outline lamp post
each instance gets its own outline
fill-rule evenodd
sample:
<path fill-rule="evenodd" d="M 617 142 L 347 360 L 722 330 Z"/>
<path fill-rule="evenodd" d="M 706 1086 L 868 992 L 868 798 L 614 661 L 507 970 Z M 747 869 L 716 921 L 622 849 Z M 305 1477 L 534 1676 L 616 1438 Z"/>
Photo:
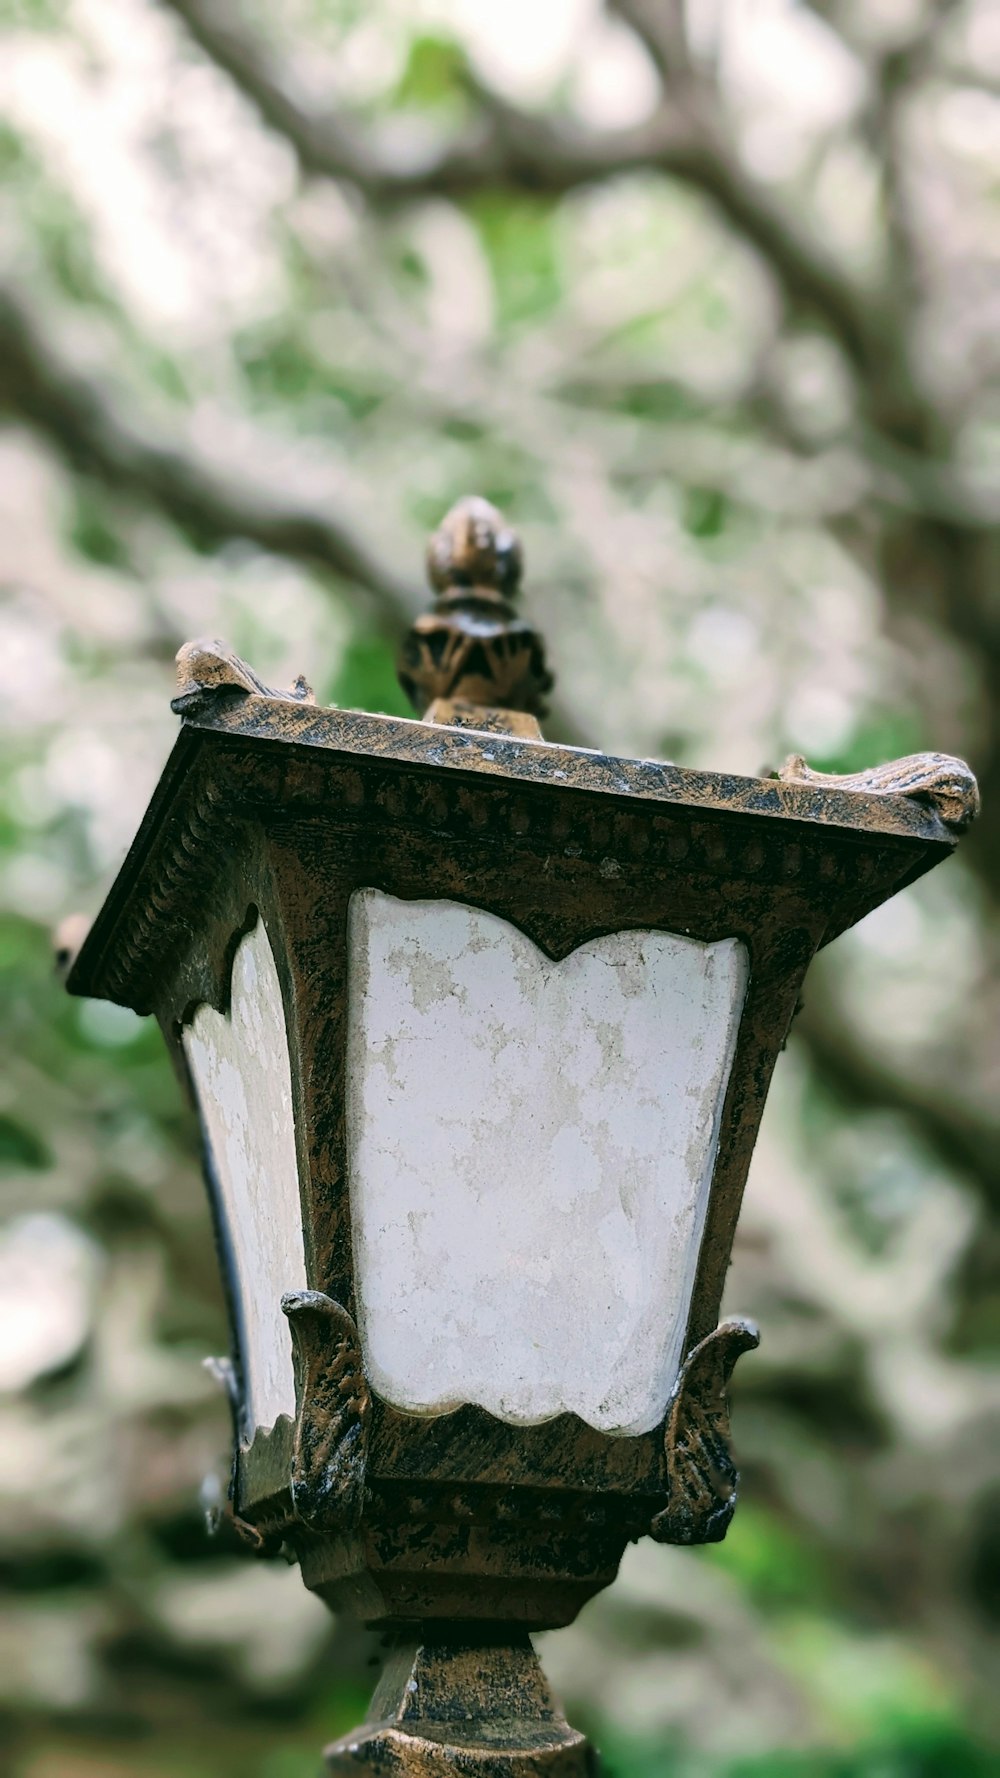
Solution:
<path fill-rule="evenodd" d="M 925 754 L 849 778 L 823 777 L 794 757 L 774 779 L 740 778 L 546 744 L 537 721 L 550 680 L 539 635 L 515 610 L 521 549 L 493 507 L 470 499 L 449 514 L 428 552 L 436 603 L 405 640 L 399 673 L 423 721 L 317 708 L 305 683 L 274 692 L 220 643 L 189 643 L 178 656 L 180 735 L 129 855 L 70 972 L 69 989 L 155 1014 L 201 1115 L 206 1171 L 232 1320 L 233 1518 L 257 1549 L 293 1551 L 307 1587 L 391 1634 L 393 1649 L 364 1727 L 326 1751 L 330 1771 L 569 1778 L 592 1770 L 592 1754 L 553 1704 L 528 1638 L 532 1630 L 563 1625 L 614 1576 L 626 1542 L 642 1536 L 688 1544 L 721 1539 L 735 1508 L 737 1478 L 728 1443 L 727 1385 L 736 1359 L 759 1339 L 748 1321 L 716 1322 L 741 1196 L 769 1082 L 813 952 L 948 855 L 977 810 L 976 782 L 961 761 Z"/>

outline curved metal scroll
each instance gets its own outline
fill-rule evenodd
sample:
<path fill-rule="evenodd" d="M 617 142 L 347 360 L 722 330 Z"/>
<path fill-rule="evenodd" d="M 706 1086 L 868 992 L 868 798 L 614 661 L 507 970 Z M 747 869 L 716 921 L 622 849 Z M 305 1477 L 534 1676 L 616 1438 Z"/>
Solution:
<path fill-rule="evenodd" d="M 691 1545 L 722 1540 L 736 1507 L 738 1476 L 729 1445 L 728 1383 L 740 1354 L 757 1347 L 760 1333 L 751 1322 L 732 1319 L 720 1325 L 693 1349 L 682 1368 L 668 1415 L 665 1436 L 667 1467 L 668 1504 L 653 1520 L 649 1533 L 656 1541 Z"/>
<path fill-rule="evenodd" d="M 224 694 L 257 695 L 275 699 L 311 704 L 315 703 L 313 692 L 301 674 L 288 691 L 267 686 L 242 659 L 221 640 L 201 638 L 184 644 L 177 654 L 177 692 L 171 703 L 172 711 L 181 715 L 208 705 L 214 697 Z"/>
<path fill-rule="evenodd" d="M 852 774 L 835 774 L 820 772 L 809 767 L 801 755 L 790 755 L 778 771 L 778 778 L 784 782 L 809 784 L 832 790 L 840 789 L 868 794 L 901 795 L 931 807 L 944 825 L 957 834 L 968 828 L 979 813 L 980 800 L 977 782 L 969 766 L 959 758 L 937 753 L 923 753 L 909 756 Z"/>
<path fill-rule="evenodd" d="M 346 1531 L 357 1526 L 364 1504 L 367 1443 L 372 1399 L 363 1371 L 358 1330 L 344 1307 L 318 1290 L 283 1295 L 281 1307 L 290 1320 L 296 1381 L 297 1417 L 291 1487 L 297 1517 L 316 1530 Z"/>

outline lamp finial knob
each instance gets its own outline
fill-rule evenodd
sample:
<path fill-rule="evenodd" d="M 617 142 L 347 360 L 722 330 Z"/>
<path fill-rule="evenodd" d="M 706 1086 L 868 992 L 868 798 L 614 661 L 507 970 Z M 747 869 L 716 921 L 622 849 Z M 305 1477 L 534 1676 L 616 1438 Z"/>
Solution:
<path fill-rule="evenodd" d="M 427 545 L 427 572 L 436 596 L 433 610 L 417 618 L 404 640 L 398 664 L 399 681 L 420 714 L 431 721 L 512 732 L 526 738 L 539 738 L 537 718 L 545 714 L 544 698 L 554 682 L 546 664 L 543 640 L 535 628 L 514 609 L 523 563 L 520 539 L 495 507 L 480 496 L 466 496 L 452 507 Z"/>
<path fill-rule="evenodd" d="M 474 495 L 462 498 L 453 505 L 429 540 L 427 550 L 427 577 L 438 596 L 461 588 L 495 592 L 509 598 L 517 596 L 523 567 L 522 547 L 518 535 L 505 521 L 499 510 L 483 498 Z"/>

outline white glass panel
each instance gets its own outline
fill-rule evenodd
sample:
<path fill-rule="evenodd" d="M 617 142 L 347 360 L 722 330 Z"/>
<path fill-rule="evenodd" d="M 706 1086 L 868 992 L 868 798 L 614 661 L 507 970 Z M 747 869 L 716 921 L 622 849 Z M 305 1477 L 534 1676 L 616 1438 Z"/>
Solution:
<path fill-rule="evenodd" d="M 262 921 L 239 944 L 233 963 L 230 1012 L 225 1016 L 205 1005 L 198 1010 L 183 1040 L 200 1107 L 221 1199 L 221 1217 L 230 1250 L 233 1285 L 238 1294 L 248 1431 L 271 1426 L 280 1414 L 294 1415 L 295 1399 L 289 1326 L 280 1306 L 282 1293 L 307 1287 L 292 1107 L 290 1065 L 280 985 L 271 948 Z"/>
<path fill-rule="evenodd" d="M 515 928 L 491 914 L 449 901 L 403 902 L 367 888 L 353 895 L 350 913 L 348 1155 L 360 1323 L 367 1374 L 379 1394 L 404 1411 L 435 1414 L 472 1401 L 510 1423 L 536 1423 L 568 1410 L 608 1433 L 637 1433 L 659 1422 L 677 1373 L 727 1082 L 747 980 L 747 951 L 735 938 L 709 945 L 656 932 L 623 932 L 589 942 L 556 964 Z"/>

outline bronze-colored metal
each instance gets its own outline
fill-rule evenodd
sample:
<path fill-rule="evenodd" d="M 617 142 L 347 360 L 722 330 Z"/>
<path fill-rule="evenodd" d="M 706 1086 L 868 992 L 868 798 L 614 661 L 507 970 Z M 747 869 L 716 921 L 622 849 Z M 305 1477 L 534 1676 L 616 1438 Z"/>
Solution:
<path fill-rule="evenodd" d="M 340 1305 L 318 1290 L 285 1294 L 281 1303 L 292 1329 L 297 1411 L 290 1494 L 294 1513 L 310 1530 L 339 1533 L 353 1530 L 359 1525 L 364 1505 L 366 1455 L 372 1402 L 364 1372 L 356 1324 Z"/>
<path fill-rule="evenodd" d="M 682 1545 L 722 1541 L 736 1508 L 739 1476 L 730 1450 L 728 1388 L 734 1365 L 742 1353 L 756 1348 L 760 1337 L 757 1328 L 746 1320 L 729 1320 L 695 1346 L 683 1366 L 668 1415 L 665 1437 L 668 1503 L 655 1517 L 649 1531 L 654 1540 Z"/>
<path fill-rule="evenodd" d="M 814 950 L 952 851 L 956 837 L 933 806 L 904 795 L 702 773 L 645 761 L 623 761 L 498 733 L 326 710 L 227 684 L 192 706 L 140 834 L 71 974 L 69 987 L 157 1013 L 182 1070 L 181 1032 L 199 1004 L 227 1006 L 232 951 L 254 917 L 264 920 L 282 985 L 292 1056 L 308 1284 L 356 1316 L 344 1119 L 348 908 L 354 889 L 372 885 L 403 899 L 443 894 L 499 914 L 556 959 L 599 934 L 634 927 L 745 941 L 752 972 L 725 1106 L 688 1330 L 688 1350 L 714 1331 L 743 1185 L 771 1073 Z M 440 1417 L 408 1417 L 373 1395 L 367 1427 L 364 1507 L 356 1530 L 318 1533 L 297 1512 L 292 1493 L 296 1430 L 286 1419 L 238 1451 L 235 1515 L 297 1548 L 307 1583 L 335 1606 L 348 1606 L 371 1623 L 488 1619 L 545 1628 L 567 1622 L 614 1575 L 623 1547 L 671 1505 L 665 1432 L 609 1439 L 568 1414 L 539 1427 L 511 1427 L 470 1406 Z"/>
<path fill-rule="evenodd" d="M 289 693 L 272 692 L 221 643 L 190 644 L 179 659 L 180 735 L 131 851 L 69 974 L 68 988 L 156 1014 L 183 1076 L 183 1032 L 201 1004 L 225 1010 L 238 940 L 260 919 L 276 961 L 290 1052 L 308 1289 L 284 1300 L 295 1346 L 296 1414 L 237 1442 L 231 1501 L 234 1524 L 260 1548 L 291 1547 L 312 1590 L 372 1624 L 429 1638 L 407 1671 L 417 1693 L 378 1692 L 372 1723 L 329 1753 L 333 1771 L 573 1776 L 588 1770 L 583 1744 L 540 1698 L 526 1632 L 571 1622 L 583 1603 L 613 1579 L 625 1544 L 643 1534 L 686 1544 L 723 1536 L 737 1500 L 725 1395 L 735 1359 L 758 1340 L 749 1323 L 716 1323 L 740 1202 L 769 1081 L 814 951 L 949 855 L 979 805 L 973 775 L 963 763 L 932 754 L 845 779 L 824 778 L 793 758 L 776 779 L 750 779 L 548 745 L 532 716 L 549 681 L 538 638 L 511 611 L 520 555 L 493 509 L 464 502 L 448 519 L 430 551 L 438 608 L 410 634 L 404 673 L 431 720 L 419 722 L 314 707 L 303 680 Z M 749 981 L 725 1100 L 687 1328 L 687 1359 L 660 1427 L 638 1436 L 608 1437 L 569 1413 L 539 1426 L 512 1426 L 469 1404 L 437 1417 L 403 1414 L 368 1386 L 358 1332 L 345 1120 L 350 897 L 371 886 L 402 900 L 442 896 L 497 914 L 557 960 L 599 935 L 633 929 L 742 941 L 749 953 Z M 226 1380 L 242 1425 L 239 1352 Z"/>
<path fill-rule="evenodd" d="M 933 809 L 947 828 L 957 835 L 964 833 L 980 812 L 980 794 L 974 774 L 964 761 L 950 755 L 928 752 L 906 757 L 851 774 L 828 774 L 811 769 L 802 755 L 789 755 L 778 772 L 783 782 L 807 784 L 873 795 L 903 795 Z"/>
<path fill-rule="evenodd" d="M 451 727 L 470 728 L 476 731 L 509 734 L 522 739 L 541 741 L 544 737 L 537 717 L 527 712 L 473 704 L 450 698 L 435 698 L 424 714 L 424 722 Z"/>
<path fill-rule="evenodd" d="M 426 557 L 428 581 L 439 596 L 460 589 L 490 589 L 511 600 L 517 596 L 523 571 L 523 550 L 518 536 L 492 504 L 478 496 L 466 496 L 455 503 L 428 542 Z"/>
<path fill-rule="evenodd" d="M 570 1728 L 549 1689 L 527 1634 L 514 1635 L 509 1640 L 477 1639 L 400 1644 L 391 1655 L 373 1697 L 368 1722 L 324 1751 L 328 1771 L 343 1778 L 362 1769 L 377 1778 L 404 1775 L 409 1778 L 593 1778 L 597 1763 L 583 1736 Z"/>
<path fill-rule="evenodd" d="M 521 542 L 496 509 L 480 497 L 468 497 L 455 504 L 429 543 L 427 560 L 429 580 L 437 595 L 433 611 L 416 619 L 402 645 L 398 669 L 401 686 L 420 713 L 439 700 L 545 715 L 544 698 L 554 682 L 546 665 L 543 639 L 528 621 L 518 616 L 514 606 L 522 570 Z"/>
<path fill-rule="evenodd" d="M 183 644 L 176 657 L 177 689 L 170 708 L 182 717 L 205 705 L 231 695 L 255 694 L 270 698 L 315 705 L 315 696 L 304 676 L 299 675 L 288 691 L 268 687 L 239 656 L 220 640 L 203 638 Z"/>

